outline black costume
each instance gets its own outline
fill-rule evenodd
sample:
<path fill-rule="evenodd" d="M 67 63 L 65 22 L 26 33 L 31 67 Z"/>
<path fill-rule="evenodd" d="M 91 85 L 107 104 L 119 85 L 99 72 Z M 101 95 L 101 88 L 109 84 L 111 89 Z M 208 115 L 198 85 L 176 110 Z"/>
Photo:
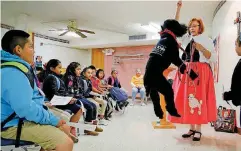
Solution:
<path fill-rule="evenodd" d="M 159 93 L 163 94 L 165 98 L 167 111 L 173 116 L 180 117 L 175 107 L 174 100 L 174 93 L 170 84 L 164 76 L 163 71 L 169 67 L 171 63 L 181 68 L 179 72 L 184 73 L 186 66 L 183 62 L 179 57 L 179 48 L 178 44 L 176 40 L 176 35 L 180 37 L 186 33 L 185 26 L 181 25 L 175 20 L 167 20 L 162 27 L 163 33 L 161 34 L 161 38 L 150 54 L 150 57 L 147 63 L 144 78 L 144 84 L 146 91 L 147 97 L 150 93 L 151 100 L 153 101 L 154 109 L 156 116 L 162 119 L 163 117 L 163 112 L 160 105 L 160 100 Z M 195 79 L 197 76 L 192 70 L 191 75 L 192 79 Z"/>
<path fill-rule="evenodd" d="M 241 95 L 240 91 L 241 79 L 240 80 L 241 76 L 241 59 L 240 59 L 235 68 L 232 76 L 231 89 L 231 91 L 227 92 L 225 92 L 223 98 L 228 101 L 228 100 L 232 100 L 232 103 L 236 106 L 241 106 Z"/>

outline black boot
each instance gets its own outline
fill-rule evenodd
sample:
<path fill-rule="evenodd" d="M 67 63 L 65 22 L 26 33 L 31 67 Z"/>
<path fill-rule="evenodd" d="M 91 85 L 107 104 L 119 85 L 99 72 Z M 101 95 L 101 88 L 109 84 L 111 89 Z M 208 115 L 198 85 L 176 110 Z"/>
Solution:
<path fill-rule="evenodd" d="M 171 116 L 180 117 L 181 117 L 177 111 L 175 107 L 172 107 L 166 106 L 166 109 Z"/>

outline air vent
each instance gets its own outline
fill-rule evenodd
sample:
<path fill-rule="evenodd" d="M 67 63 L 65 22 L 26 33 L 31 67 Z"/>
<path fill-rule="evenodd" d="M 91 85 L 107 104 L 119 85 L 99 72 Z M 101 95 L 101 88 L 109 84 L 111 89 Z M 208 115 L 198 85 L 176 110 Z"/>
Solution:
<path fill-rule="evenodd" d="M 133 36 L 129 36 L 129 40 L 141 40 L 146 39 L 146 35 L 131 35 Z"/>
<path fill-rule="evenodd" d="M 1 28 L 4 28 L 9 30 L 13 30 L 14 28 L 15 27 L 4 24 L 1 23 Z"/>
<path fill-rule="evenodd" d="M 64 43 L 70 44 L 68 43 L 71 43 L 67 40 L 57 38 L 44 35 L 38 33 L 34 33 L 34 36 L 41 38 L 50 40 L 59 42 Z"/>

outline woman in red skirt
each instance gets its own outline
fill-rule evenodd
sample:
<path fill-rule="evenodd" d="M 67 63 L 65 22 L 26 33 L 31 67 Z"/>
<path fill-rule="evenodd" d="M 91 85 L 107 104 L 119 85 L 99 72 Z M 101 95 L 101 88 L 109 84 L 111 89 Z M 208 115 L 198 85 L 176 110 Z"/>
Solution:
<path fill-rule="evenodd" d="M 169 115 L 169 120 L 174 123 L 190 124 L 190 128 L 188 132 L 182 135 L 183 138 L 187 138 L 193 136 L 193 141 L 200 141 L 201 137 L 201 125 L 211 122 L 216 120 L 216 101 L 214 84 L 214 80 L 212 70 L 209 63 L 216 60 L 216 56 L 212 40 L 207 37 L 203 35 L 204 29 L 204 25 L 201 19 L 195 18 L 192 18 L 188 25 L 190 35 L 185 36 L 182 42 L 182 45 L 186 45 L 184 53 L 182 55 L 182 60 L 186 63 L 188 72 L 191 68 L 197 73 L 199 77 L 194 81 L 189 78 L 187 74 L 179 74 L 179 72 L 175 75 L 173 86 L 175 98 L 175 104 L 178 111 L 182 118 L 170 117 Z M 178 20 L 179 18 L 180 9 L 182 5 L 180 0 L 177 5 L 176 19 Z"/>

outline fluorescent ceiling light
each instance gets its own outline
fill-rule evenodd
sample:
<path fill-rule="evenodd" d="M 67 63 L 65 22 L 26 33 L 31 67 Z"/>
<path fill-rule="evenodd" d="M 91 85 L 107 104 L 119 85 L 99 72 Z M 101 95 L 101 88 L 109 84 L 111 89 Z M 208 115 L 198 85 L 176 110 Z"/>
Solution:
<path fill-rule="evenodd" d="M 158 33 L 161 29 L 160 25 L 158 25 L 154 23 L 152 23 L 148 24 L 156 28 L 158 31 Z"/>
<path fill-rule="evenodd" d="M 152 36 L 152 39 L 160 39 L 160 34 L 156 34 Z"/>
<path fill-rule="evenodd" d="M 74 32 L 69 32 L 65 35 L 72 37 L 80 38 L 78 37 L 81 37 Z"/>
<path fill-rule="evenodd" d="M 141 25 L 142 28 L 150 32 L 156 33 L 160 31 L 160 27 L 157 27 L 159 26 L 153 23 L 149 23 L 148 25 Z"/>

